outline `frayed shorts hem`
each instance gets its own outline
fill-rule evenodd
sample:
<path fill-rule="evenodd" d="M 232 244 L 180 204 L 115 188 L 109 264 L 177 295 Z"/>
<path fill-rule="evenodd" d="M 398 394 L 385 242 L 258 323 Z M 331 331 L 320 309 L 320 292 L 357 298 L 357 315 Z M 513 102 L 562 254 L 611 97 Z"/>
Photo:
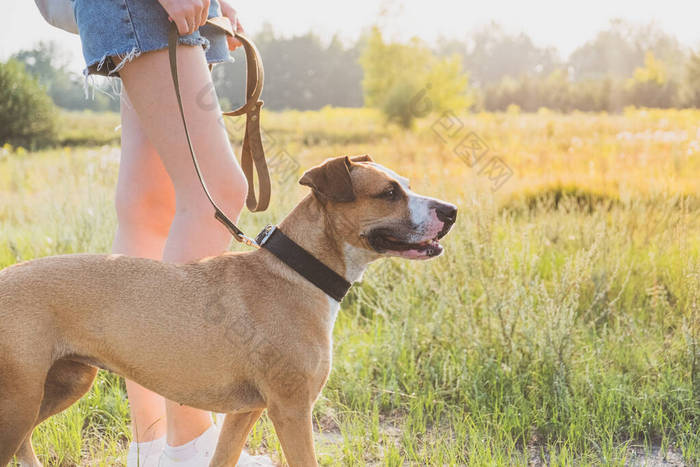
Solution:
<path fill-rule="evenodd" d="M 161 46 L 152 47 L 147 50 L 143 50 L 137 46 L 133 46 L 113 51 L 106 54 L 99 60 L 95 60 L 87 65 L 82 74 L 86 76 L 95 74 L 110 77 L 119 77 L 119 70 L 134 59 L 145 53 L 166 49 L 168 48 L 168 44 L 166 43 Z M 193 46 L 202 46 L 206 52 L 209 48 L 209 42 L 206 38 L 200 37 L 180 37 L 178 41 L 178 45 Z M 207 56 L 207 61 L 210 65 L 218 63 L 230 62 L 234 60 L 229 54 L 225 57 L 211 57 Z M 115 57 L 118 59 L 115 64 Z"/>
<path fill-rule="evenodd" d="M 167 48 L 171 23 L 165 10 L 156 0 L 71 0 L 79 30 L 86 67 L 83 72 L 86 78 L 90 75 L 100 75 L 110 77 L 118 77 L 121 68 L 141 54 Z M 179 38 L 179 45 L 200 46 L 204 48 L 207 62 L 211 64 L 225 62 L 230 60 L 227 40 L 224 32 L 213 26 L 206 24 L 193 33 Z M 221 16 L 220 3 L 216 0 L 211 0 L 208 17 Z"/>

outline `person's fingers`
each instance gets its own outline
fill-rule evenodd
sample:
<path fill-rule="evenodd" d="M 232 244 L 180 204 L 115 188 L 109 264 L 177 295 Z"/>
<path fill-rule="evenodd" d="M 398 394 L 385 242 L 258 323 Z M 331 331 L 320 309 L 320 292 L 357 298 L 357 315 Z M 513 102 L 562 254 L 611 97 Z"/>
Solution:
<path fill-rule="evenodd" d="M 161 5 L 176 24 L 180 35 L 188 35 L 193 33 L 208 20 L 209 8 L 211 0 L 158 0 Z"/>
<path fill-rule="evenodd" d="M 235 30 L 239 33 L 245 33 L 245 31 L 240 22 L 237 18 L 236 26 Z M 236 47 L 241 46 L 242 46 L 242 44 L 239 40 L 234 37 L 235 43 L 236 43 Z"/>
<path fill-rule="evenodd" d="M 187 34 L 191 34 L 194 33 L 198 26 L 197 25 L 198 18 L 194 16 L 187 16 L 186 21 L 188 26 L 188 30 Z"/>
<path fill-rule="evenodd" d="M 232 31 L 237 31 L 238 19 L 237 11 L 233 8 L 225 1 L 220 2 L 223 16 L 227 18 L 230 22 Z M 232 51 L 241 45 L 239 41 L 235 37 L 227 36 L 228 48 Z"/>
<path fill-rule="evenodd" d="M 179 35 L 184 35 L 188 34 L 189 27 L 187 22 L 184 16 L 183 17 L 175 18 L 174 21 L 177 26 Z"/>
<path fill-rule="evenodd" d="M 236 30 L 236 25 L 238 21 L 237 17 L 237 13 L 234 9 L 230 8 L 229 8 L 227 12 L 226 17 L 228 18 L 231 25 L 231 30 L 235 32 Z"/>
<path fill-rule="evenodd" d="M 243 44 L 235 37 L 228 36 L 229 50 L 232 51 L 241 46 Z M 232 29 L 237 32 L 244 33 L 244 30 L 236 14 L 235 24 L 232 19 Z"/>
<path fill-rule="evenodd" d="M 229 46 L 229 50 L 232 51 L 241 46 L 242 46 L 241 42 L 239 40 L 232 36 L 227 36 L 228 46 Z"/>
<path fill-rule="evenodd" d="M 209 0 L 203 0 L 202 9 L 200 15 L 200 20 L 198 26 L 201 26 L 205 24 L 208 18 L 210 2 Z"/>

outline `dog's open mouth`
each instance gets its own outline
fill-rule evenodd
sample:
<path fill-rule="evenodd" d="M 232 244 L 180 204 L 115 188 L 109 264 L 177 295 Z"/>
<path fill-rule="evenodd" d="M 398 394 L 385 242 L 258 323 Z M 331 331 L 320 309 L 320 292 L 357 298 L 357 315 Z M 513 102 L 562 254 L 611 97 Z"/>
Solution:
<path fill-rule="evenodd" d="M 439 242 L 439 235 L 433 238 L 417 243 L 411 243 L 405 242 L 385 231 L 378 230 L 373 232 L 368 236 L 368 240 L 371 246 L 378 252 L 391 254 L 411 259 L 425 259 L 434 257 L 439 255 L 443 252 L 443 248 Z"/>

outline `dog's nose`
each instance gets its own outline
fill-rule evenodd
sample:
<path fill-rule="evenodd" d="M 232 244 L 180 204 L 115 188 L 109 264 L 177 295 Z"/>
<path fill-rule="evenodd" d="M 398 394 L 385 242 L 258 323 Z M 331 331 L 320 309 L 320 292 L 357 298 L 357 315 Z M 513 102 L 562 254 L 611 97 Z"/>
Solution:
<path fill-rule="evenodd" d="M 435 206 L 437 218 L 441 221 L 447 225 L 451 225 L 455 222 L 457 214 L 457 207 L 451 204 L 447 203 L 440 203 Z"/>

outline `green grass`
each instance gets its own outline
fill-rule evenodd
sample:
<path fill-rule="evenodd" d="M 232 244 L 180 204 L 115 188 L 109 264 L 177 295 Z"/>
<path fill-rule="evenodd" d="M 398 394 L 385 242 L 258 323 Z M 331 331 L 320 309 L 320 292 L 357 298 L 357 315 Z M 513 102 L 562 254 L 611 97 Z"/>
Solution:
<path fill-rule="evenodd" d="M 58 139 L 59 145 L 63 147 L 70 146 L 89 146 L 119 144 L 120 140 L 120 131 L 117 129 L 120 124 L 120 117 L 118 113 L 105 112 L 97 113 L 90 111 L 62 111 L 58 126 Z"/>
<path fill-rule="evenodd" d="M 517 177 L 495 196 L 483 186 L 483 180 L 429 133 L 431 121 L 420 122 L 414 134 L 380 127 L 378 116 L 327 109 L 320 113 L 268 114 L 271 133 L 305 168 L 331 155 L 369 152 L 379 161 L 411 177 L 414 190 L 455 202 L 460 208 L 458 223 L 445 241 L 446 254 L 428 263 L 387 260 L 373 265 L 345 299 L 334 330 L 334 370 L 315 408 L 318 453 L 322 465 L 505 465 L 543 462 L 549 465 L 625 465 L 638 453 L 656 449 L 679 456 L 688 465 L 700 465 L 700 212 L 696 204 L 679 201 L 684 196 L 697 196 L 697 160 L 674 142 L 621 141 L 610 136 L 623 131 L 687 130 L 690 120 L 684 111 L 621 116 L 483 115 L 463 118 L 514 166 Z M 59 150 L 0 158 L 0 268 L 24 259 L 60 253 L 109 250 L 115 226 L 112 202 L 119 150 L 108 148 Z M 93 390 L 75 406 L 42 424 L 33 437 L 39 455 L 49 465 L 114 465 L 123 462 L 128 441 L 128 411 L 122 380 L 101 372 Z M 243 229 L 252 234 L 266 223 L 279 220 L 305 192 L 290 179 L 275 182 L 273 206 L 267 214 L 242 216 Z M 281 449 L 268 418 L 261 418 L 249 439 L 249 448 L 281 458 Z M 535 191 L 543 178 L 575 189 L 545 190 L 525 209 L 502 209 L 505 200 Z M 602 193 L 614 202 L 580 204 L 580 193 Z M 528 156 L 550 163 L 566 157 L 580 171 L 534 163 Z M 352 125 L 347 141 L 342 138 L 342 126 Z M 574 152 L 569 150 L 573 136 L 581 140 Z M 304 121 L 304 133 L 292 131 Z"/>

